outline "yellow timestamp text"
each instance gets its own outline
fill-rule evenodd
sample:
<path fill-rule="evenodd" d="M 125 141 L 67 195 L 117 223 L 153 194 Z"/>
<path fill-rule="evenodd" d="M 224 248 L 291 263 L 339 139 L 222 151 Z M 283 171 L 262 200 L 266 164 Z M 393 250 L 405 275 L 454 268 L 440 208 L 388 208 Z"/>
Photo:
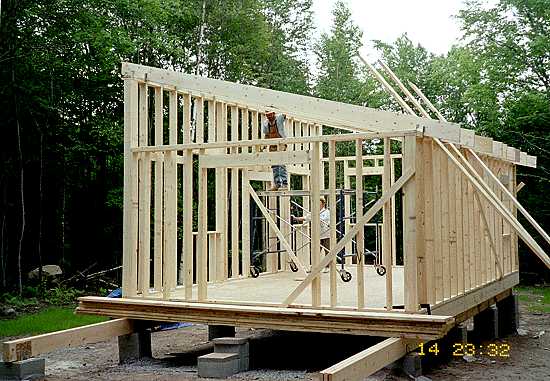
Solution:
<path fill-rule="evenodd" d="M 466 343 L 456 343 L 452 344 L 452 355 L 457 357 L 468 356 L 478 356 L 501 357 L 503 358 L 510 357 L 511 348 L 509 343 L 501 343 L 478 344 Z M 418 350 L 419 355 L 423 356 L 431 354 L 437 356 L 440 352 L 439 342 L 433 343 L 420 343 Z"/>

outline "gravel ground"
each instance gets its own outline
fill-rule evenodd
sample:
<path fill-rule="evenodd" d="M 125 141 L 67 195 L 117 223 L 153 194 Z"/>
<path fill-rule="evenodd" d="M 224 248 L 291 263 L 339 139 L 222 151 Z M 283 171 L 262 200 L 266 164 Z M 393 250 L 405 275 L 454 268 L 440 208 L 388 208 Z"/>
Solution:
<path fill-rule="evenodd" d="M 201 324 L 181 329 L 154 333 L 152 340 L 154 359 L 123 365 L 117 365 L 118 358 L 116 340 L 81 347 L 61 349 L 45 355 L 46 361 L 47 380 L 111 380 L 115 381 L 142 380 L 197 380 L 196 357 L 212 351 L 211 345 L 207 341 L 207 328 Z M 263 330 L 239 329 L 236 335 L 240 337 L 250 337 L 251 366 L 253 370 L 235 375 L 228 380 L 317 380 L 319 371 L 375 343 L 381 339 L 340 335 L 310 334 L 291 332 L 278 332 Z M 550 314 L 528 312 L 522 304 L 521 334 L 508 337 L 494 342 L 507 342 L 510 346 L 510 357 L 504 358 L 481 356 L 465 360 L 459 357 L 447 362 L 434 363 L 424 370 L 424 375 L 433 380 L 550 380 Z M 402 381 L 409 379 L 397 370 L 383 369 L 368 379 L 378 381 L 387 380 Z"/>

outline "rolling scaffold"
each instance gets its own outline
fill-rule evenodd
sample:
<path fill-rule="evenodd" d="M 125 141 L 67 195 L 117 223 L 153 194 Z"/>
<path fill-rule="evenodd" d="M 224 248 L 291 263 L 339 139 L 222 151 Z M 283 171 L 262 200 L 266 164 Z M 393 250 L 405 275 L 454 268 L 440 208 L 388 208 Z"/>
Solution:
<path fill-rule="evenodd" d="M 261 271 L 262 257 L 269 255 L 286 252 L 285 248 L 270 248 L 270 241 L 278 237 L 262 234 L 264 229 L 265 217 L 258 212 L 258 208 L 254 206 L 251 210 L 251 260 L 250 273 L 252 277 L 258 277 Z M 355 190 L 341 188 L 337 190 L 338 196 L 336 203 L 337 207 L 331 209 L 333 213 L 336 208 L 337 216 L 336 232 L 338 240 L 345 235 L 345 220 L 354 221 L 357 210 L 346 216 L 344 212 L 344 198 L 356 194 Z M 311 237 L 292 223 L 292 216 L 289 222 L 278 214 L 278 207 L 268 209 L 272 215 L 283 224 L 289 226 L 290 232 L 285 238 L 292 238 L 296 252 L 311 244 Z M 385 276 L 386 268 L 382 262 L 381 245 L 381 222 L 374 222 L 375 234 L 374 250 L 364 247 L 364 258 L 372 258 L 375 269 L 380 276 Z M 357 242 L 352 238 L 352 251 L 347 253 L 344 248 L 337 256 L 337 261 L 341 267 L 338 271 L 342 280 L 348 283 L 352 278 L 351 273 L 345 269 L 345 258 L 357 258 Z M 283 191 L 258 191 L 258 197 L 271 197 L 275 196 L 282 197 L 310 197 L 310 192 L 303 190 L 287 190 Z M 301 210 L 305 215 L 311 212 L 295 201 L 290 199 L 291 208 Z M 299 233 L 305 239 L 305 243 L 297 248 L 296 237 Z M 292 272 L 297 272 L 299 267 L 290 259 L 288 263 Z M 378 195 L 378 190 L 374 191 L 364 191 L 365 199 L 373 195 Z M 376 201 L 376 197 L 362 205 L 364 210 Z M 260 249 L 256 249 L 259 243 L 259 235 L 263 240 Z M 326 228 L 330 226 L 322 220 L 321 224 Z M 328 191 L 321 191 L 321 195 L 328 195 Z M 326 249 L 321 245 L 322 251 Z"/>

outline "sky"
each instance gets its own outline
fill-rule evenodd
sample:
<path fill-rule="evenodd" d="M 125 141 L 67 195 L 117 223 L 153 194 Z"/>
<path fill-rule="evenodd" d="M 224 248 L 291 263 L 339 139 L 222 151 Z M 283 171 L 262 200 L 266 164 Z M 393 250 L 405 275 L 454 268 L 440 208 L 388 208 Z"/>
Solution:
<path fill-rule="evenodd" d="M 462 6 L 463 0 L 344 0 L 351 9 L 354 22 L 363 30 L 363 49 L 359 51 L 366 59 L 371 61 L 377 57 L 372 47 L 371 39 L 381 40 L 385 42 L 392 42 L 402 34 L 406 32 L 408 36 L 415 44 L 419 43 L 431 52 L 438 54 L 445 54 L 453 44 L 457 42 L 461 35 L 458 21 L 454 20 L 452 16 L 457 14 Z M 330 30 L 332 19 L 331 11 L 336 0 L 314 0 L 314 16 L 319 35 Z"/>

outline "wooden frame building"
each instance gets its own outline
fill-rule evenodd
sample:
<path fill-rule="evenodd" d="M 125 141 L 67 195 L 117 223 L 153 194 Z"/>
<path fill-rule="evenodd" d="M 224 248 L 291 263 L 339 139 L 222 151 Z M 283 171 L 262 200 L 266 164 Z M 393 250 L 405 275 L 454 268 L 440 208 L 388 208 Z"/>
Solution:
<path fill-rule="evenodd" d="M 439 338 L 458 322 L 466 319 L 481 305 L 506 297 L 518 282 L 518 239 L 522 240 L 550 267 L 548 256 L 517 219 L 517 212 L 527 213 L 516 200 L 516 166 L 536 167 L 536 158 L 440 118 L 434 121 L 410 93 L 404 93 L 419 111 L 420 117 L 404 102 L 405 115 L 131 64 L 124 62 L 124 172 L 123 299 L 82 297 L 76 312 L 146 320 L 185 321 L 303 331 L 376 335 L 389 338 L 351 363 L 327 370 L 325 379 L 335 380 L 353 373 L 354 365 L 383 350 L 387 354 L 385 362 L 403 355 L 420 341 Z M 387 272 L 381 277 L 361 254 L 343 264 L 353 279 L 343 283 L 337 258 L 341 252 L 363 253 L 369 241 L 365 239 L 365 226 L 375 218 L 379 226 L 379 257 Z M 323 228 L 317 218 L 305 227 L 291 224 L 291 201 L 310 211 L 320 210 L 320 196 L 325 194 L 331 214 L 329 251 L 317 244 Z M 268 254 L 261 260 L 259 277 L 250 277 L 251 258 L 255 249 L 251 232 L 251 208 L 257 208 L 265 226 Z M 286 151 L 269 152 L 260 130 L 267 109 L 285 115 L 287 139 L 270 139 L 269 144 L 286 145 Z M 291 186 L 288 191 L 264 191 L 271 180 L 271 165 L 287 165 Z M 345 219 L 345 234 L 337 231 L 338 189 L 347 189 L 343 214 L 357 216 Z M 366 183 L 379 182 L 376 198 L 365 202 Z"/>

